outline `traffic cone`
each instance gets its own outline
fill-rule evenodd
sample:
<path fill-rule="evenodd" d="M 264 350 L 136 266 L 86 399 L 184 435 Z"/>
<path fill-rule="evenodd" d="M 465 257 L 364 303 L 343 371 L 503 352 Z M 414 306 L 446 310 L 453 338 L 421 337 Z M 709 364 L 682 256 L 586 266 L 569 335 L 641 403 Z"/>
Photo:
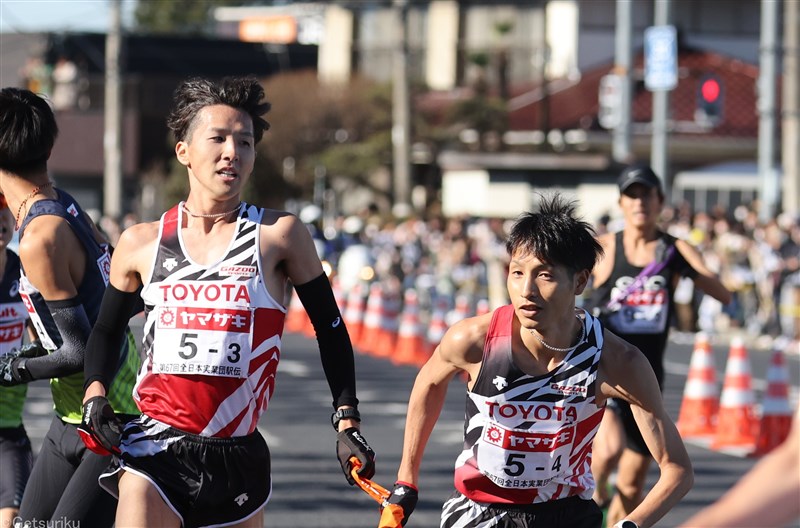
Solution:
<path fill-rule="evenodd" d="M 470 297 L 466 294 L 460 294 L 456 296 L 454 309 L 448 313 L 447 320 L 448 325 L 452 325 L 471 316 L 472 314 L 470 303 Z"/>
<path fill-rule="evenodd" d="M 435 299 L 430 322 L 427 334 L 428 348 L 428 358 L 432 354 L 436 347 L 438 346 L 447 330 L 447 324 L 446 319 L 449 306 L 448 298 L 443 295 L 438 295 Z"/>
<path fill-rule="evenodd" d="M 343 316 L 345 321 L 352 344 L 357 348 L 362 333 L 364 312 L 366 299 L 364 295 L 364 288 L 361 282 L 357 282 L 350 291 L 347 297 L 347 302 Z"/>
<path fill-rule="evenodd" d="M 338 276 L 331 277 L 331 285 L 334 296 L 337 306 L 342 313 L 346 306 L 346 298 L 342 290 L 340 282 Z"/>
<path fill-rule="evenodd" d="M 754 410 L 754 397 L 751 384 L 751 372 L 748 354 L 740 337 L 733 337 L 728 357 L 715 434 L 711 445 L 712 449 L 740 448 L 752 452 L 755 446 L 758 423 Z"/>
<path fill-rule="evenodd" d="M 394 355 L 398 336 L 400 308 L 401 303 L 399 292 L 388 286 L 383 295 L 383 303 L 380 315 L 380 323 L 378 332 L 377 342 L 373 352 L 375 356 L 389 358 Z"/>
<path fill-rule="evenodd" d="M 788 437 L 791 427 L 793 415 L 793 410 L 789 402 L 789 375 L 784 356 L 783 347 L 787 344 L 781 340 L 776 340 L 773 349 L 770 364 L 767 373 L 767 388 L 762 401 L 762 414 L 756 446 L 753 455 L 759 456 L 767 453 L 779 445 Z"/>
<path fill-rule="evenodd" d="M 303 333 L 307 323 L 308 317 L 304 307 L 297 294 L 296 291 L 293 291 L 285 322 L 285 331 L 293 333 Z"/>
<path fill-rule="evenodd" d="M 421 366 L 426 359 L 425 348 L 426 344 L 422 332 L 422 326 L 419 319 L 419 308 L 418 293 L 412 288 L 405 290 L 403 311 L 398 332 L 397 342 L 392 360 L 396 364 Z"/>
<path fill-rule="evenodd" d="M 477 301 L 476 306 L 475 315 L 478 316 L 487 314 L 491 311 L 490 304 L 489 300 L 485 298 L 482 298 Z"/>
<path fill-rule="evenodd" d="M 374 282 L 370 285 L 362 331 L 357 345 L 368 354 L 374 354 L 378 343 L 383 305 L 383 290 L 380 282 Z"/>
<path fill-rule="evenodd" d="M 683 438 L 696 437 L 709 437 L 714 435 L 719 405 L 719 397 L 717 385 L 717 377 L 713 351 L 707 335 L 699 332 L 695 338 L 695 342 L 677 424 L 677 428 Z"/>

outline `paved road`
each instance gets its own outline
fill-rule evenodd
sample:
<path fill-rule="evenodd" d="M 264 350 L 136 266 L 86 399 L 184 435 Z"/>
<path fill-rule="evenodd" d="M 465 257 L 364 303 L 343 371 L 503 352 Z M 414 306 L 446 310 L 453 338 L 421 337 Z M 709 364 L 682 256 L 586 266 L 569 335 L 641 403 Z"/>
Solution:
<path fill-rule="evenodd" d="M 273 460 L 273 495 L 265 516 L 265 524 L 271 528 L 325 527 L 370 528 L 377 525 L 377 507 L 362 491 L 347 486 L 334 455 L 335 434 L 329 424 L 330 394 L 321 369 L 315 341 L 292 334 L 286 335 L 275 395 L 260 425 L 271 449 Z M 365 418 L 363 432 L 378 454 L 378 470 L 375 480 L 386 486 L 392 484 L 398 463 L 407 397 L 413 383 L 415 369 L 390 365 L 389 361 L 357 354 L 358 384 L 361 411 Z M 460 446 L 464 407 L 464 383 L 456 379 L 451 385 L 442 415 L 427 449 L 421 485 L 421 500 L 411 524 L 418 527 L 437 527 L 440 506 L 452 490 L 452 466 Z M 723 494 L 755 463 L 754 459 L 736 457 L 707 450 L 701 446 L 687 445 L 696 473 L 696 486 L 658 526 L 673 527 Z M 672 343 L 668 351 L 665 402 L 670 415 L 677 419 L 692 345 Z M 52 413 L 48 386 L 42 381 L 32 384 L 26 411 L 26 425 L 37 450 Z M 756 395 L 759 402 L 769 357 L 767 353 L 753 351 L 750 355 Z M 792 403 L 796 403 L 800 366 L 797 356 L 788 359 L 792 385 Z M 721 346 L 715 346 L 717 366 L 722 381 L 727 350 Z"/>

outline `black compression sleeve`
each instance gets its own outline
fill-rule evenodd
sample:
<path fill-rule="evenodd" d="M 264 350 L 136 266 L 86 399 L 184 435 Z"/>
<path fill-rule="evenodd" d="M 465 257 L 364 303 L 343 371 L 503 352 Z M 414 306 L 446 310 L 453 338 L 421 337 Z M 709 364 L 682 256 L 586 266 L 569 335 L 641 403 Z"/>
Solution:
<path fill-rule="evenodd" d="M 62 377 L 79 372 L 83 366 L 85 344 L 91 330 L 91 326 L 84 308 L 76 297 L 68 300 L 54 301 L 46 301 L 47 306 L 57 327 L 62 340 L 62 345 L 55 351 L 46 356 L 29 359 L 26 363 L 27 369 L 33 379 L 45 379 Z"/>
<path fill-rule="evenodd" d="M 132 292 L 124 292 L 109 284 L 103 296 L 99 314 L 87 343 L 84 370 L 85 380 L 84 389 L 94 381 L 100 381 L 107 390 L 115 374 L 119 360 L 121 345 L 130 318 L 140 298 L 138 291 Z"/>
<path fill-rule="evenodd" d="M 350 338 L 335 299 L 327 276 L 323 274 L 304 284 L 294 286 L 297 294 L 307 312 L 315 330 L 323 367 L 333 398 L 333 405 L 335 409 L 343 405 L 357 406 L 354 355 Z"/>

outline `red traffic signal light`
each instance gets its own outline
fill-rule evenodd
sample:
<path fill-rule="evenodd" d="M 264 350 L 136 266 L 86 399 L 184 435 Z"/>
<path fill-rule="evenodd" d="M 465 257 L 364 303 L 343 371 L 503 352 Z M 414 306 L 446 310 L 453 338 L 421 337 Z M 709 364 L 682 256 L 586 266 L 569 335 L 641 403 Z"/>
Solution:
<path fill-rule="evenodd" d="M 697 104 L 695 112 L 695 121 L 699 124 L 705 127 L 712 127 L 717 125 L 722 121 L 723 107 L 723 86 L 720 78 L 713 74 L 707 74 L 700 79 L 697 92 Z"/>
<path fill-rule="evenodd" d="M 719 82 L 716 78 L 708 77 L 701 84 L 700 91 L 702 99 L 708 103 L 714 103 L 721 96 L 721 88 Z"/>

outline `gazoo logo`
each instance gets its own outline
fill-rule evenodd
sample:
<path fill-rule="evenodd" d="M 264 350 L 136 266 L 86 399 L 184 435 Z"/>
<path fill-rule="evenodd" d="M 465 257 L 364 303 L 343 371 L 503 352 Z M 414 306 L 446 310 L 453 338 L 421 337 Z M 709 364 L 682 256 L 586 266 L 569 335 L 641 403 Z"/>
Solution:
<path fill-rule="evenodd" d="M 251 277 L 255 276 L 257 269 L 255 266 L 234 266 L 222 266 L 219 272 L 220 276 L 236 276 Z"/>
<path fill-rule="evenodd" d="M 192 302 L 220 302 L 237 303 L 241 302 L 250 303 L 249 293 L 246 284 L 234 283 L 218 283 L 192 282 L 188 281 L 174 284 L 164 284 L 158 285 L 158 289 L 162 292 L 163 298 L 163 302 L 183 301 Z"/>
<path fill-rule="evenodd" d="M 587 388 L 583 386 L 576 386 L 564 385 L 555 383 L 551 383 L 550 388 L 558 392 L 566 395 L 583 394 L 587 394 Z"/>
<path fill-rule="evenodd" d="M 577 421 L 577 412 L 574 406 L 562 407 L 544 404 L 502 403 L 488 401 L 484 403 L 488 406 L 488 413 L 490 418 L 518 418 L 527 420 L 551 421 L 552 420 L 573 422 Z"/>

